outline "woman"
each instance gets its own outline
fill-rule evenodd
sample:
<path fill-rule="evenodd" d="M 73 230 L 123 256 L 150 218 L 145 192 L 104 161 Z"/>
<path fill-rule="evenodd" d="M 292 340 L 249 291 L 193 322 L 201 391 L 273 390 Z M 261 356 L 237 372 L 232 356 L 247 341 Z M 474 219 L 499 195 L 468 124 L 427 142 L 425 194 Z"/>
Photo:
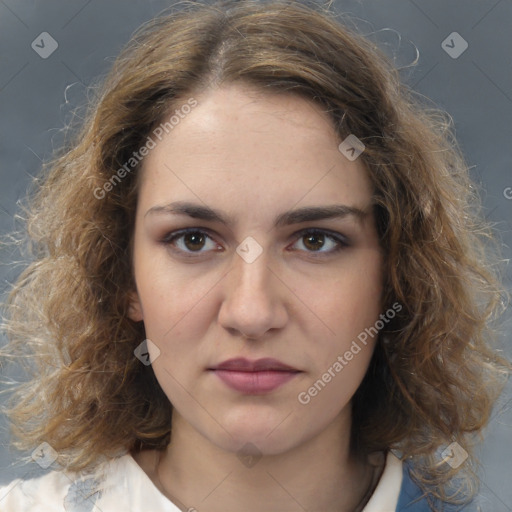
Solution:
<path fill-rule="evenodd" d="M 9 413 L 18 447 L 31 450 L 33 460 L 54 470 L 39 479 L 17 480 L 0 491 L 2 511 L 28 510 L 275 511 L 407 511 L 450 510 L 470 502 L 476 491 L 471 437 L 485 426 L 509 365 L 490 347 L 490 316 L 499 308 L 501 296 L 484 249 L 486 227 L 480 222 L 466 168 L 443 117 L 420 109 L 384 57 L 367 41 L 347 30 L 328 13 L 293 2 L 196 4 L 143 26 L 118 58 L 73 147 L 53 162 L 31 205 L 27 228 L 38 255 L 16 283 L 9 298 L 5 326 L 11 344 L 3 353 L 37 363 L 34 379 L 14 392 Z"/>

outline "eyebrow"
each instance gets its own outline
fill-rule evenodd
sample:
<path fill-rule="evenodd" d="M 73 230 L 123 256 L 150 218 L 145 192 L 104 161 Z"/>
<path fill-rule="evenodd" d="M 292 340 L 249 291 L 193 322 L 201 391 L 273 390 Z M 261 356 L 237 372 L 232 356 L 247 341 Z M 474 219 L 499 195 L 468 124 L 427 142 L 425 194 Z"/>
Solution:
<path fill-rule="evenodd" d="M 352 206 L 339 204 L 314 207 L 304 207 L 284 212 L 277 216 L 273 226 L 277 228 L 309 221 L 316 221 L 324 219 L 342 218 L 352 216 L 361 221 L 368 215 L 368 211 Z M 155 206 L 151 208 L 146 212 L 145 217 L 149 214 L 159 214 L 157 213 L 186 215 L 192 218 L 216 222 L 226 225 L 232 224 L 234 219 L 216 210 L 209 207 L 188 202 L 178 201 L 162 206 Z"/>

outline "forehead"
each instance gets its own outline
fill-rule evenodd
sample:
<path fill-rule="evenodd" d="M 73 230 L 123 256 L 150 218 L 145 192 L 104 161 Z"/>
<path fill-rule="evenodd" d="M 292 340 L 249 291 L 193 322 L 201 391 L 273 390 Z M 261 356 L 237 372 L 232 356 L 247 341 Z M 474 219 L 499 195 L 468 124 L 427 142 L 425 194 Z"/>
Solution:
<path fill-rule="evenodd" d="M 178 199 L 229 204 L 242 203 L 261 211 L 281 205 L 289 207 L 300 201 L 302 206 L 315 203 L 338 202 L 366 204 L 371 200 L 371 187 L 362 160 L 350 161 L 337 149 L 340 141 L 329 117 L 313 102 L 293 94 L 268 94 L 237 83 L 193 97 L 198 103 L 188 114 L 175 115 L 173 128 L 163 135 L 144 160 L 139 200 L 149 207 L 157 203 Z M 179 114 L 180 102 L 175 107 Z"/>

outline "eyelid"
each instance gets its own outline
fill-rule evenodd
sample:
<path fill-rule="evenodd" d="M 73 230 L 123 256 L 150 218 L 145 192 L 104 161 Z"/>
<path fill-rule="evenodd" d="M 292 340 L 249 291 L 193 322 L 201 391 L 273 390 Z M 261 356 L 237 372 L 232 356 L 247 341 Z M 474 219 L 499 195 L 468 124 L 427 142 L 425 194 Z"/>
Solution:
<path fill-rule="evenodd" d="M 205 234 L 213 240 L 212 232 L 208 228 L 200 227 L 187 227 L 189 228 L 184 228 L 172 231 L 167 233 L 162 237 L 160 241 L 164 243 L 168 243 L 173 240 L 181 236 L 185 235 L 189 233 L 196 233 L 196 232 L 200 233 Z"/>

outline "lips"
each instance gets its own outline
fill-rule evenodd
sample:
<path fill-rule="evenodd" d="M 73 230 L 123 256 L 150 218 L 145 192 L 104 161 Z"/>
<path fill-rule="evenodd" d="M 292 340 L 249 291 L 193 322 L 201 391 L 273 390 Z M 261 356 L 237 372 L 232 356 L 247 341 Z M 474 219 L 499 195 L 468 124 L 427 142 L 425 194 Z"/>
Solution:
<path fill-rule="evenodd" d="M 214 370 L 243 371 L 247 372 L 268 371 L 287 371 L 298 372 L 299 370 L 283 363 L 276 359 L 270 358 L 264 358 L 252 361 L 244 358 L 236 358 L 227 360 L 212 368 Z"/>
<path fill-rule="evenodd" d="M 239 392 L 247 394 L 264 394 L 273 391 L 298 375 L 301 371 L 272 358 L 264 358 L 252 361 L 244 358 L 235 358 L 223 362 L 207 370 L 212 372 L 225 384 L 229 387 Z"/>

